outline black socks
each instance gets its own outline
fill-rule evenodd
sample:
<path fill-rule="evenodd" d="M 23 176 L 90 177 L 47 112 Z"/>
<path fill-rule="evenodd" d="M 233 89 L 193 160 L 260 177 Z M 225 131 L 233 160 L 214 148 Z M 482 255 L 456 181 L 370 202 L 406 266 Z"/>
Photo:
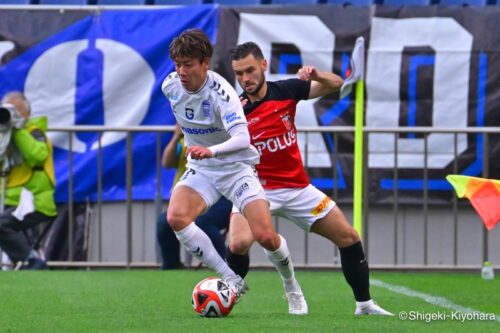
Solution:
<path fill-rule="evenodd" d="M 345 248 L 339 248 L 340 253 L 342 269 L 346 280 L 351 287 L 353 291 L 356 301 L 361 302 L 371 300 L 369 289 L 369 270 L 367 261 L 365 257 L 361 241 L 358 242 Z"/>
<path fill-rule="evenodd" d="M 244 279 L 247 274 L 249 269 L 249 256 L 248 254 L 242 255 L 235 254 L 231 252 L 229 248 L 227 250 L 226 256 L 226 260 L 229 267 L 237 274 Z"/>

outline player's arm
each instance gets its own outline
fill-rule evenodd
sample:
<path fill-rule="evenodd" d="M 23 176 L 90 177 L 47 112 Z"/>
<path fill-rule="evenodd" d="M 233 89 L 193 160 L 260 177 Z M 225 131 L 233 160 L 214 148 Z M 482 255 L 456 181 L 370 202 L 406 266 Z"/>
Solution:
<path fill-rule="evenodd" d="M 220 144 L 209 147 L 207 148 L 212 152 L 213 156 L 218 156 L 227 154 L 241 150 L 246 149 L 250 146 L 250 137 L 248 129 L 246 124 L 238 124 L 240 125 L 233 126 L 228 132 L 231 137 L 226 141 Z"/>
<path fill-rule="evenodd" d="M 180 141 L 183 135 L 180 128 L 177 124 L 171 139 L 165 148 L 163 152 L 161 162 L 163 167 L 170 168 L 177 167 L 180 158 L 179 149 Z M 182 146 L 181 149 L 182 151 Z"/>
<path fill-rule="evenodd" d="M 311 85 L 309 94 L 308 98 L 312 99 L 313 98 L 321 97 L 328 94 L 339 90 L 343 83 L 343 79 L 339 76 L 333 73 L 329 72 L 319 71 L 313 66 L 305 66 L 298 70 L 298 78 L 305 81 L 311 81 Z"/>
<path fill-rule="evenodd" d="M 191 158 L 199 160 L 207 158 L 217 157 L 218 156 L 227 154 L 248 148 L 250 145 L 250 136 L 246 124 L 240 124 L 242 125 L 233 126 L 228 132 L 231 137 L 226 141 L 220 144 L 214 145 L 209 147 L 193 146 L 187 148 L 186 152 L 186 156 L 191 156 Z"/>

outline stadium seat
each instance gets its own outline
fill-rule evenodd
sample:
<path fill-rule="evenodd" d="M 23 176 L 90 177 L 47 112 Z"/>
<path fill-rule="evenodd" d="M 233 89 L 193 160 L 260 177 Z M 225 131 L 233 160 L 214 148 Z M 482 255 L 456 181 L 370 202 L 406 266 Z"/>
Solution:
<path fill-rule="evenodd" d="M 86 5 L 88 4 L 87 0 L 39 0 L 39 4 L 42 5 Z"/>
<path fill-rule="evenodd" d="M 145 5 L 147 2 L 147 0 L 97 0 L 97 5 Z"/>
<path fill-rule="evenodd" d="M 31 0 L 0 0 L 0 4 L 13 5 L 27 5 L 31 4 Z"/>
<path fill-rule="evenodd" d="M 374 0 L 326 0 L 326 3 L 329 4 L 345 5 L 345 6 L 349 5 L 360 6 L 366 6 L 374 4 Z"/>
<path fill-rule="evenodd" d="M 487 2 L 487 0 L 440 0 L 439 5 L 446 6 L 486 6 Z"/>
<path fill-rule="evenodd" d="M 262 4 L 262 1 L 260 0 L 213 0 L 213 4 L 214 3 L 222 5 L 228 5 L 243 6 L 258 5 Z"/>
<path fill-rule="evenodd" d="M 431 0 L 383 0 L 382 4 L 388 6 L 427 6 L 431 5 Z"/>
<path fill-rule="evenodd" d="M 299 5 L 304 4 L 302 5 L 311 4 L 317 4 L 321 2 L 321 0 L 271 0 L 270 3 L 271 4 L 276 5 L 274 4 L 287 5 Z"/>
<path fill-rule="evenodd" d="M 153 0 L 153 3 L 156 5 L 196 5 L 203 4 L 207 2 L 206 0 Z"/>

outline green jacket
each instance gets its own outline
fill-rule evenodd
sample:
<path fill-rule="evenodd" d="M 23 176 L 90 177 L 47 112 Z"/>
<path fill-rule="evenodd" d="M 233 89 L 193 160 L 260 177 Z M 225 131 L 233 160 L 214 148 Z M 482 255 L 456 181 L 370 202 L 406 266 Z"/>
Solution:
<path fill-rule="evenodd" d="M 46 215 L 51 216 L 57 215 L 56 207 L 54 199 L 55 183 L 54 170 L 52 152 L 52 146 L 45 134 L 47 129 L 47 117 L 38 117 L 29 119 L 23 129 L 13 129 L 12 139 L 23 157 L 23 163 L 13 167 L 7 176 L 6 185 L 6 189 L 5 204 L 9 206 L 17 206 L 19 203 L 21 191 L 23 187 L 27 189 L 33 194 L 35 203 L 35 210 Z"/>

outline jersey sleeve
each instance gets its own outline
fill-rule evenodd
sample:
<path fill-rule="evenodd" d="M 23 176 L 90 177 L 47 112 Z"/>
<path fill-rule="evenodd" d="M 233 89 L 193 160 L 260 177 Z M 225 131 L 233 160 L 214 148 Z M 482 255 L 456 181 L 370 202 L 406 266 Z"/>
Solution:
<path fill-rule="evenodd" d="M 311 82 L 298 79 L 293 79 L 285 80 L 280 82 L 284 85 L 283 86 L 288 92 L 290 97 L 291 97 L 297 102 L 301 100 L 307 100 L 309 97 L 311 86 Z"/>

